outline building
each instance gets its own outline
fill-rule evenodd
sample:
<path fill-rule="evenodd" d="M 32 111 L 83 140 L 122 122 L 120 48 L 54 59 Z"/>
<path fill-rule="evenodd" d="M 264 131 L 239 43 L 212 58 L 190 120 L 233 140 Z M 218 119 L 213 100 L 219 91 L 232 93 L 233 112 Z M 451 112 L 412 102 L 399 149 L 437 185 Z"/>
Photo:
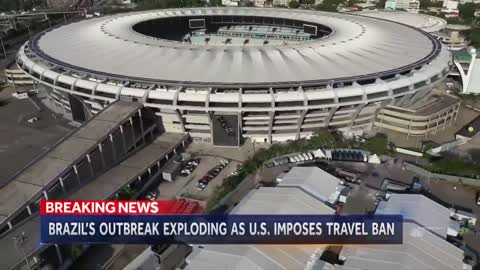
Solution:
<path fill-rule="evenodd" d="M 441 270 L 454 270 L 469 269 L 463 262 L 463 251 L 452 244 L 434 234 L 428 230 L 414 223 L 404 221 L 403 230 L 403 245 L 383 245 L 357 246 L 349 246 L 343 247 L 340 256 L 346 259 L 344 265 L 335 266 L 335 270 L 361 270 L 365 269 L 374 270 L 379 270 L 388 269 L 392 270 L 411 269 L 426 270 L 430 269 Z"/>
<path fill-rule="evenodd" d="M 441 12 L 442 13 L 448 18 L 457 17 L 459 16 L 459 12 L 458 7 L 459 2 L 455 0 L 445 0 L 442 7 Z"/>
<path fill-rule="evenodd" d="M 26 264 L 33 269 L 47 268 L 58 269 L 73 255 L 69 250 L 73 247 L 68 245 L 40 245 L 40 217 L 39 212 L 41 200 L 48 199 L 80 200 L 85 199 L 98 200 L 120 198 L 135 198 L 153 183 L 160 180 L 162 169 L 174 154 L 183 150 L 189 135 L 166 133 L 160 133 L 148 110 L 141 103 L 133 102 L 116 101 L 86 121 L 82 125 L 32 161 L 24 168 L 19 171 L 0 188 L 0 196 L 5 199 L 0 204 L 0 246 L 1 252 L 0 269 L 26 269 Z M 22 251 L 15 249 L 11 239 L 22 235 Z M 87 246 L 75 246 L 81 253 Z"/>
<path fill-rule="evenodd" d="M 374 125 L 381 129 L 385 128 L 406 134 L 408 136 L 423 136 L 427 137 L 430 134 L 436 134 L 453 125 L 457 118 L 460 108 L 461 103 L 460 99 L 452 95 L 432 91 L 420 101 L 414 104 L 398 106 L 394 105 L 387 105 L 378 115 Z"/>
<path fill-rule="evenodd" d="M 291 0 L 273 0 L 273 6 L 279 6 L 288 7 L 288 5 L 290 1 Z"/>
<path fill-rule="evenodd" d="M 414 223 L 423 228 L 431 232 L 444 240 L 448 235 L 457 236 L 459 227 L 459 223 L 450 219 L 450 209 L 420 194 L 391 194 L 387 201 L 381 201 L 378 206 L 375 213 L 378 214 L 402 214 L 405 221 Z"/>
<path fill-rule="evenodd" d="M 252 269 L 273 270 L 280 269 L 303 270 L 318 260 L 325 247 L 321 245 L 204 245 L 202 247 L 194 246 L 193 252 L 186 258 L 187 266 L 185 269 L 192 270 L 219 270 L 230 269 L 235 270 Z M 333 214 L 334 210 L 326 205 L 315 197 L 299 188 L 293 187 L 281 187 L 267 188 L 263 187 L 249 192 L 245 198 L 232 210 L 232 214 Z"/>
<path fill-rule="evenodd" d="M 419 12 L 420 6 L 420 1 L 410 1 L 408 6 L 407 11 L 411 13 L 415 13 L 415 14 Z"/>
<path fill-rule="evenodd" d="M 388 21 L 352 15 L 296 10 L 224 7 L 179 9 L 98 17 L 62 26 L 36 36 L 22 47 L 16 61 L 22 70 L 41 85 L 67 114 L 72 114 L 75 121 L 81 122 L 116 99 L 139 101 L 154 112 L 162 126 L 168 132 L 189 133 L 194 141 L 210 142 L 215 145 L 236 146 L 244 138 L 270 143 L 308 137 L 319 127 L 335 128 L 344 131 L 361 131 L 371 129 L 379 111 L 388 105 L 416 103 L 445 78 L 453 64 L 450 53 L 433 37 L 417 29 Z M 150 22 L 158 26 L 154 29 L 166 29 L 160 25 L 178 22 L 175 37 L 164 32 L 151 33 Z M 227 135 L 216 119 L 225 116 L 234 130 L 231 136 Z M 220 31 L 206 36 L 201 27 L 221 26 Z M 80 105 L 71 106 L 70 97 Z M 378 36 L 382 36 L 382 43 L 375 42 Z M 328 26 L 323 24 L 327 16 L 329 22 Z M 184 36 L 192 31 L 194 37 Z"/>
<path fill-rule="evenodd" d="M 338 201 L 341 191 L 344 189 L 343 182 L 337 178 L 317 167 L 293 167 L 287 174 L 283 176 L 282 181 L 277 186 L 278 188 L 289 187 L 296 187 L 301 189 L 315 197 L 319 201 L 332 205 Z"/>
<path fill-rule="evenodd" d="M 257 7 L 265 7 L 265 4 L 266 0 L 254 0 L 253 3 L 254 1 L 254 6 Z"/>
<path fill-rule="evenodd" d="M 239 4 L 240 0 L 222 0 L 222 5 L 225 6 L 230 7 L 239 6 Z"/>
<path fill-rule="evenodd" d="M 420 194 L 391 194 L 388 200 L 380 202 L 375 213 L 380 214 L 402 214 L 404 219 L 403 228 L 403 245 L 344 246 L 340 255 L 344 260 L 344 264 L 335 266 L 335 270 L 356 270 L 367 269 L 371 270 L 390 269 L 394 270 L 407 269 L 434 269 L 439 270 L 472 269 L 463 263 L 464 256 L 463 251 L 447 241 L 446 237 L 452 233 L 458 232 L 458 223 L 450 219 L 450 210 Z"/>
<path fill-rule="evenodd" d="M 387 0 L 385 3 L 385 9 L 388 10 L 418 10 L 419 6 L 419 1 L 413 0 Z"/>

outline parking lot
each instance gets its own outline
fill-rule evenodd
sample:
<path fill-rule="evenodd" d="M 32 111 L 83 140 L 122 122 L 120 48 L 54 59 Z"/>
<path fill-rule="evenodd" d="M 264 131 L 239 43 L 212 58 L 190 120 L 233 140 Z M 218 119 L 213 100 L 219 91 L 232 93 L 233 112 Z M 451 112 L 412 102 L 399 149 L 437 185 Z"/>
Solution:
<path fill-rule="evenodd" d="M 172 199 L 178 197 L 187 197 L 200 200 L 205 200 L 214 193 L 215 187 L 221 185 L 224 178 L 237 169 L 237 164 L 241 164 L 237 161 L 230 161 L 226 167 L 214 178 L 206 186 L 203 191 L 197 188 L 198 180 L 207 174 L 207 172 L 220 163 L 223 158 L 212 156 L 202 156 L 200 155 L 196 158 L 200 158 L 200 162 L 196 169 L 188 176 L 177 176 L 173 182 L 163 181 L 159 188 L 160 199 Z"/>
<path fill-rule="evenodd" d="M 158 188 L 159 199 L 172 199 L 180 197 L 187 197 L 201 200 L 205 200 L 214 193 L 215 187 L 221 185 L 224 178 L 236 170 L 239 165 L 253 155 L 255 151 L 268 145 L 256 143 L 255 147 L 249 139 L 239 148 L 230 148 L 227 150 L 223 147 L 216 147 L 209 144 L 197 143 L 192 144 L 187 147 L 186 152 L 197 158 L 200 158 L 200 163 L 191 175 L 185 177 L 177 176 L 173 182 L 163 181 Z M 227 159 L 231 161 L 219 174 L 219 175 L 210 181 L 204 190 L 199 190 L 196 188 L 198 179 L 202 178 L 208 171 L 217 165 L 223 159 Z"/>

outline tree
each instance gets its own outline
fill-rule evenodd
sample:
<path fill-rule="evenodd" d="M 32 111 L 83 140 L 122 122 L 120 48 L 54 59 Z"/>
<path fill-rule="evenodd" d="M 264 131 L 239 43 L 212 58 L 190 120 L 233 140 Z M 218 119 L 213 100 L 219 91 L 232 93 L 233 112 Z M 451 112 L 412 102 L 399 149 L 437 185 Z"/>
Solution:
<path fill-rule="evenodd" d="M 466 35 L 471 42 L 471 45 L 475 47 L 480 47 L 480 28 L 473 28 L 475 29 L 471 29 L 466 32 Z"/>
<path fill-rule="evenodd" d="M 314 5 L 315 4 L 315 0 L 303 0 L 302 3 L 306 5 Z"/>
<path fill-rule="evenodd" d="M 326 129 L 317 129 L 319 130 L 315 130 L 312 136 L 307 143 L 307 148 L 311 149 L 322 148 L 335 148 L 337 145 L 337 140 L 334 135 L 329 131 Z"/>
<path fill-rule="evenodd" d="M 300 3 L 297 1 L 293 0 L 289 2 L 288 5 L 289 8 L 298 8 L 300 7 Z"/>
<path fill-rule="evenodd" d="M 342 0 L 324 0 L 323 2 L 315 7 L 315 9 L 324 11 L 335 12 L 337 11 L 337 8 L 339 4 L 343 4 L 344 1 Z"/>
<path fill-rule="evenodd" d="M 380 0 L 376 2 L 376 7 L 380 9 L 384 9 L 385 7 L 386 0 Z"/>
<path fill-rule="evenodd" d="M 363 145 L 361 147 L 366 150 L 372 153 L 378 154 L 379 155 L 383 155 L 388 154 L 389 151 L 388 146 L 388 139 L 386 135 L 380 133 L 371 138 L 367 139 Z"/>
<path fill-rule="evenodd" d="M 19 1 L 15 0 L 0 0 L 0 10 L 3 11 L 7 11 L 18 10 L 19 8 Z"/>
<path fill-rule="evenodd" d="M 465 20 L 473 20 L 475 16 L 474 15 L 476 6 L 475 4 L 470 2 L 471 3 L 466 3 L 458 6 L 460 17 Z"/>

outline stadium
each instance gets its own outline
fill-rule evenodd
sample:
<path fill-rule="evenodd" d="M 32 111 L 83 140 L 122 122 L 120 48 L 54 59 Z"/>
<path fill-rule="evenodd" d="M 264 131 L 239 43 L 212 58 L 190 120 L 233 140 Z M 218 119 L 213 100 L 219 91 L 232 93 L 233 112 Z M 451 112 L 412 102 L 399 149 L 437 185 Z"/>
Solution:
<path fill-rule="evenodd" d="M 422 135 L 456 116 L 449 110 L 436 120 L 422 118 L 418 124 L 403 123 L 417 119 L 409 116 L 406 120 L 394 120 L 404 112 L 392 108 L 407 108 L 422 100 L 439 84 L 452 68 L 452 57 L 445 47 L 428 33 L 407 25 L 364 16 L 302 10 L 251 8 L 193 8 L 148 11 L 93 18 L 72 23 L 49 30 L 34 37 L 21 48 L 17 57 L 17 65 L 42 88 L 46 89 L 52 102 L 76 122 L 83 122 L 117 99 L 143 103 L 166 132 L 189 133 L 194 140 L 225 146 L 237 146 L 246 138 L 268 143 L 308 137 L 318 128 L 325 127 L 351 132 L 368 130 L 377 124 L 380 112 L 388 105 L 393 113 L 377 125 L 400 125 L 410 135 Z"/>

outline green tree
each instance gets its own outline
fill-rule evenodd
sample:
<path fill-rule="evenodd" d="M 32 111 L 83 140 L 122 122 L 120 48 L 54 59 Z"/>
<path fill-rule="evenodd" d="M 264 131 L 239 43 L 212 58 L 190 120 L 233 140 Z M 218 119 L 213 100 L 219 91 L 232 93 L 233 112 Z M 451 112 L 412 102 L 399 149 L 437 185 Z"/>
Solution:
<path fill-rule="evenodd" d="M 338 141 L 334 134 L 329 131 L 326 129 L 317 129 L 319 130 L 315 130 L 311 138 L 308 140 L 306 149 L 307 148 L 311 149 L 324 148 L 333 148 L 337 147 L 338 143 L 337 144 Z"/>
<path fill-rule="evenodd" d="M 315 7 L 315 9 L 324 11 L 335 12 L 337 11 L 337 8 L 339 4 L 343 4 L 344 2 L 344 0 L 324 0 L 323 2 Z"/>
<path fill-rule="evenodd" d="M 303 0 L 302 3 L 306 5 L 310 5 L 308 6 L 313 5 L 315 4 L 315 0 Z"/>
<path fill-rule="evenodd" d="M 3 11 L 7 11 L 18 10 L 20 5 L 18 0 L 0 0 L 0 10 Z"/>
<path fill-rule="evenodd" d="M 465 32 L 467 37 L 471 42 L 471 45 L 478 48 L 479 46 L 480 48 L 480 28 L 474 28 Z"/>
<path fill-rule="evenodd" d="M 471 3 L 466 3 L 458 6 L 460 17 L 464 20 L 473 20 L 475 16 L 474 15 L 476 7 L 476 5 L 475 4 L 470 2 Z"/>
<path fill-rule="evenodd" d="M 297 1 L 293 0 L 289 2 L 288 5 L 289 8 L 298 8 L 300 7 L 300 3 Z"/>
<path fill-rule="evenodd" d="M 380 9 L 384 9 L 385 7 L 386 0 L 380 0 L 376 2 L 376 7 Z"/>
<path fill-rule="evenodd" d="M 371 138 L 367 139 L 361 146 L 361 148 L 373 153 L 380 155 L 384 155 L 389 153 L 388 142 L 389 144 L 388 139 L 386 135 L 380 133 Z"/>

